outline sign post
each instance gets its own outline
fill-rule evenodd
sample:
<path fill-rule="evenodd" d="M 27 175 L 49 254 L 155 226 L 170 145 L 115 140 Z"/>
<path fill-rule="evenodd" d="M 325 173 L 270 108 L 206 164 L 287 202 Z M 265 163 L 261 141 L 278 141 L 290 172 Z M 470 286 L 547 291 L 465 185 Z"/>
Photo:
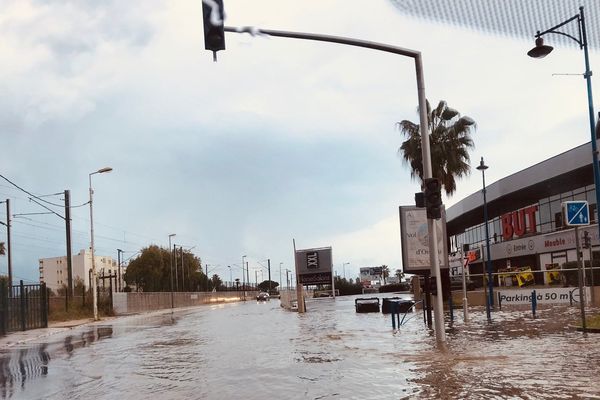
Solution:
<path fill-rule="evenodd" d="M 590 224 L 588 201 L 568 201 L 562 203 L 564 222 L 566 226 L 574 226 L 575 230 L 576 249 L 577 255 L 578 273 L 579 296 L 582 325 L 582 331 L 586 333 L 585 300 L 583 286 L 583 280 L 581 252 L 579 233 L 578 226 L 586 226 Z"/>
<path fill-rule="evenodd" d="M 305 312 L 303 293 L 302 289 L 304 285 L 311 285 L 328 284 L 332 283 L 333 276 L 332 269 L 332 247 L 315 248 L 296 250 L 294 240 L 295 259 L 297 283 L 298 312 Z"/>

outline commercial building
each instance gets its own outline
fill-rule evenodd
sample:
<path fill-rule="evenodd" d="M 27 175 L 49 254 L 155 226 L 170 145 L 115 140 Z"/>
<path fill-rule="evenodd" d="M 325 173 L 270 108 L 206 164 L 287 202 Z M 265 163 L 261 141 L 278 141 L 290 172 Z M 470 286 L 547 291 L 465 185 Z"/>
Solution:
<path fill-rule="evenodd" d="M 61 257 L 45 258 L 39 260 L 39 264 L 40 282 L 46 283 L 47 287 L 55 291 L 63 287 L 68 285 L 67 257 L 62 255 Z M 83 249 L 77 254 L 72 256 L 73 281 L 80 279 L 83 281 L 86 288 L 90 288 L 90 278 L 92 266 L 91 249 Z M 118 269 L 117 262 L 110 257 L 95 254 L 96 272 L 100 275 L 118 274 Z M 122 267 L 121 274 L 121 280 L 123 277 L 124 269 Z"/>
<path fill-rule="evenodd" d="M 591 225 L 579 228 L 580 243 L 583 243 L 583 235 L 589 235 L 595 259 L 600 259 L 596 208 L 597 208 L 591 158 L 591 144 L 587 143 L 555 156 L 488 185 L 486 191 L 489 220 L 490 257 L 494 272 L 513 271 L 519 268 L 529 268 L 533 271 L 547 271 L 562 267 L 565 262 L 577 261 L 575 229 L 563 226 L 562 203 L 566 201 L 585 200 L 589 202 Z M 485 246 L 484 206 L 482 192 L 477 191 L 447 209 L 447 234 L 451 254 L 459 254 L 465 243 L 472 249 L 479 249 L 476 259 L 470 264 L 470 273 L 475 274 L 484 272 L 484 260 L 488 257 Z M 535 284 L 552 284 L 552 273 L 534 272 Z M 586 250 L 581 252 L 584 260 L 589 260 L 592 251 Z M 510 285 L 501 279 L 495 278 L 496 285 Z"/>

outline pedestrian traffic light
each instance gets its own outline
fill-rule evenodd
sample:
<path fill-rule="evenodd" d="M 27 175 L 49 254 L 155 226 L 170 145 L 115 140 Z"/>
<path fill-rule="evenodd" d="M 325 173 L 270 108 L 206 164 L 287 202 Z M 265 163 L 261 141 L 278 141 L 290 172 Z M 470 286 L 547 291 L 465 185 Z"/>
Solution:
<path fill-rule="evenodd" d="M 591 238 L 588 231 L 584 231 L 583 240 L 583 246 L 581 247 L 588 249 L 591 247 Z"/>
<path fill-rule="evenodd" d="M 206 2 L 202 2 L 203 17 L 204 31 L 205 49 L 213 51 L 213 58 L 216 62 L 216 52 L 220 50 L 225 50 L 224 18 L 223 0 L 211 0 Z"/>
<path fill-rule="evenodd" d="M 427 214 L 427 219 L 441 219 L 441 208 L 442 204 L 441 191 L 441 186 L 439 180 L 436 178 L 429 178 L 424 180 L 425 192 L 425 203 Z"/>
<path fill-rule="evenodd" d="M 423 192 L 419 192 L 415 193 L 415 201 L 416 207 L 423 208 L 425 207 L 425 196 Z"/>
<path fill-rule="evenodd" d="M 431 295 L 433 296 L 437 296 L 437 284 L 436 277 L 434 276 L 430 276 L 429 279 L 429 290 Z"/>

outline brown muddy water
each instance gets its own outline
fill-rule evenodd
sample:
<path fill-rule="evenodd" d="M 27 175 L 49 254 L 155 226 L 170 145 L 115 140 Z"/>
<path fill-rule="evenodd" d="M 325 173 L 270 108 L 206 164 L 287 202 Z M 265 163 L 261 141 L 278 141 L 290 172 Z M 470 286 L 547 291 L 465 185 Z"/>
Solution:
<path fill-rule="evenodd" d="M 600 399 L 600 334 L 583 335 L 567 326 L 579 317 L 578 308 L 552 307 L 539 310 L 535 321 L 528 310 L 505 310 L 493 312 L 493 323 L 487 324 L 483 308 L 471 308 L 471 322 L 464 324 L 459 309 L 453 324 L 447 319 L 447 345 L 443 349 L 435 345 L 435 336 L 424 326 L 422 313 L 418 312 L 395 333 L 392 329 L 390 316 L 380 314 L 355 314 L 353 297 L 307 301 L 308 313 L 301 315 L 281 309 L 278 301 L 237 303 L 203 307 L 170 314 L 121 318 L 104 324 L 81 327 L 34 341 L 20 347 L 4 350 L 0 355 L 0 398 L 16 399 L 369 399 Z"/>

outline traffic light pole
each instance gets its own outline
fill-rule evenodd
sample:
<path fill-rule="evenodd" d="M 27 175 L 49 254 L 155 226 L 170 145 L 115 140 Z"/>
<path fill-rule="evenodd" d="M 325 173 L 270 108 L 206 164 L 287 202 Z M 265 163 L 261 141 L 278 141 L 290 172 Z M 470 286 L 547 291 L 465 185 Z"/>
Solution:
<path fill-rule="evenodd" d="M 223 31 L 237 33 L 248 33 L 252 35 L 263 35 L 333 43 L 371 49 L 413 58 L 415 63 L 419 109 L 423 170 L 423 180 L 432 178 L 432 173 L 428 126 L 427 108 L 426 103 L 423 69 L 421 52 L 395 46 L 374 42 L 343 37 L 309 33 L 262 29 L 247 27 L 241 28 L 224 26 Z M 431 274 L 436 277 L 437 296 L 435 296 L 434 311 L 436 341 L 441 342 L 446 342 L 443 315 L 442 285 L 438 255 L 437 233 L 435 227 L 435 220 L 428 218 L 429 240 L 429 250 Z"/>

